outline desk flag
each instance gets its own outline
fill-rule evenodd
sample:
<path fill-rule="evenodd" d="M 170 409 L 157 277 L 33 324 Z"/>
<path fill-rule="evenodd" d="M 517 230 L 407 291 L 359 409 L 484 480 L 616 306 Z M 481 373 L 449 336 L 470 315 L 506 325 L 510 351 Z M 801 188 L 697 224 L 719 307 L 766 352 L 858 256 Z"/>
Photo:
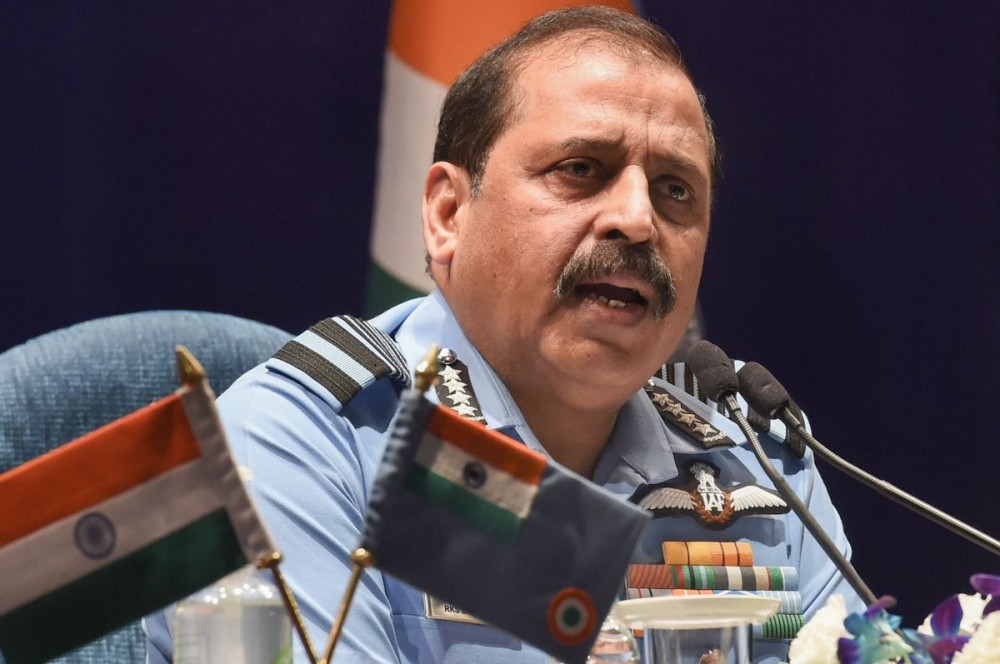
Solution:
<path fill-rule="evenodd" d="M 418 391 L 410 390 L 403 395 L 386 452 L 371 492 L 361 546 L 370 551 L 378 568 L 528 642 L 568 664 L 584 661 L 622 582 L 629 560 L 648 518 L 647 514 L 594 484 L 558 466 L 542 454 L 426 400 Z"/>
<path fill-rule="evenodd" d="M 8 664 L 43 661 L 82 645 L 122 625 L 187 596 L 249 562 L 256 562 L 275 550 L 254 509 L 233 464 L 208 385 L 204 380 L 182 387 L 173 394 L 0 476 L 0 649 Z"/>

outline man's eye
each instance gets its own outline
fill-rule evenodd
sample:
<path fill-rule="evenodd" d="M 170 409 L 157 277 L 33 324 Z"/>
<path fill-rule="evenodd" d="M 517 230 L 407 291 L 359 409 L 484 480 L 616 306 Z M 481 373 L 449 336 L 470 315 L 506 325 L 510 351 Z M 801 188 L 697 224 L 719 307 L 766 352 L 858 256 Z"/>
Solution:
<path fill-rule="evenodd" d="M 672 179 L 669 181 L 662 181 L 658 183 L 655 188 L 659 195 L 671 200 L 679 202 L 687 202 L 691 201 L 693 197 L 693 193 L 685 183 Z"/>
<path fill-rule="evenodd" d="M 592 163 L 585 160 L 570 160 L 560 164 L 560 169 L 568 174 L 578 178 L 588 178 L 597 176 L 597 167 Z"/>
<path fill-rule="evenodd" d="M 685 186 L 677 184 L 670 184 L 665 187 L 667 195 L 671 198 L 678 201 L 687 201 L 690 197 L 690 193 Z"/>

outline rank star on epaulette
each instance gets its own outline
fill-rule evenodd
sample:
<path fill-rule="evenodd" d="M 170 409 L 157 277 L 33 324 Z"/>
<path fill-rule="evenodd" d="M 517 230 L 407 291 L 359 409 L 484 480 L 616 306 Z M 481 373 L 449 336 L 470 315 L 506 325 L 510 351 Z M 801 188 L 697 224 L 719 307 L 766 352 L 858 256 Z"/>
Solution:
<path fill-rule="evenodd" d="M 673 516 L 691 516 L 707 527 L 714 529 L 724 529 L 743 516 L 787 513 L 790 509 L 787 503 L 777 492 L 749 483 L 724 487 L 718 483 L 720 472 L 718 466 L 703 460 L 687 463 L 686 470 L 691 479 L 681 478 L 654 485 L 644 485 L 637 488 L 630 501 L 651 512 L 654 518 Z"/>
<path fill-rule="evenodd" d="M 452 404 L 456 405 L 460 404 L 465 405 L 470 405 L 470 401 L 472 396 L 468 394 L 460 392 L 456 392 L 451 394 L 447 398 Z"/>
<path fill-rule="evenodd" d="M 463 417 L 474 421 L 485 422 L 472 386 L 467 382 L 468 370 L 467 366 L 458 359 L 454 351 L 445 348 L 440 351 L 438 358 L 443 366 L 437 373 L 441 380 L 435 385 L 440 403 L 449 407 Z"/>
<path fill-rule="evenodd" d="M 646 388 L 647 393 L 665 422 L 675 425 L 679 428 L 704 449 L 708 449 L 719 446 L 732 446 L 736 444 L 726 434 L 679 401 L 663 388 L 651 383 Z"/>

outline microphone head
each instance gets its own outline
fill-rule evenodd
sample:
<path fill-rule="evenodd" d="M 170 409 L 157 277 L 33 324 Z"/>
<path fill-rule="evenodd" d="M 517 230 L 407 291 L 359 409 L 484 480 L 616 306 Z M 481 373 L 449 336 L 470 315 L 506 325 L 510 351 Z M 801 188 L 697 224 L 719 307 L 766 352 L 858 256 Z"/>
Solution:
<path fill-rule="evenodd" d="M 754 411 L 771 419 L 775 418 L 783 408 L 787 408 L 790 404 L 790 396 L 785 389 L 768 370 L 758 363 L 754 362 L 747 362 L 738 373 L 739 390 Z"/>
<path fill-rule="evenodd" d="M 735 394 L 738 389 L 738 379 L 733 363 L 729 356 L 717 346 L 707 341 L 703 340 L 694 344 L 688 352 L 685 364 L 694 374 L 698 382 L 699 387 L 703 394 L 715 401 L 720 401 L 726 396 Z"/>

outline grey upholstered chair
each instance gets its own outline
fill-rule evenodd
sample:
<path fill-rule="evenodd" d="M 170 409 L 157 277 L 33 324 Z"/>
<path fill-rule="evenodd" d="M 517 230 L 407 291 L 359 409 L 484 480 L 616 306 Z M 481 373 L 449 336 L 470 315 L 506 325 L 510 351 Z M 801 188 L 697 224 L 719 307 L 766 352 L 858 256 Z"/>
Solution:
<path fill-rule="evenodd" d="M 213 389 L 220 394 L 242 373 L 266 359 L 292 336 L 288 333 L 264 324 L 224 314 L 187 311 L 151 311 L 97 319 L 45 334 L 0 354 L 0 473 L 173 392 L 178 386 L 174 349 L 176 344 L 184 344 L 203 364 Z M 55 661 L 84 664 L 145 662 L 145 643 L 138 622 Z"/>

